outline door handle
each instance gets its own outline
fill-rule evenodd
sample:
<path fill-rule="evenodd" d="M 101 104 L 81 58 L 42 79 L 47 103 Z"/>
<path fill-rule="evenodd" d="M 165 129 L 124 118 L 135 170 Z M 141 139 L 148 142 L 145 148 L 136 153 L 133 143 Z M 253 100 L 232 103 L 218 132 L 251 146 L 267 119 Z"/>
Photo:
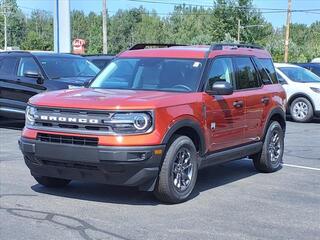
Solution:
<path fill-rule="evenodd" d="M 233 106 L 236 108 L 242 108 L 244 104 L 244 102 L 240 100 L 241 101 L 237 101 L 233 102 Z"/>
<path fill-rule="evenodd" d="M 264 97 L 261 99 L 261 103 L 266 104 L 268 104 L 270 100 L 269 97 Z"/>

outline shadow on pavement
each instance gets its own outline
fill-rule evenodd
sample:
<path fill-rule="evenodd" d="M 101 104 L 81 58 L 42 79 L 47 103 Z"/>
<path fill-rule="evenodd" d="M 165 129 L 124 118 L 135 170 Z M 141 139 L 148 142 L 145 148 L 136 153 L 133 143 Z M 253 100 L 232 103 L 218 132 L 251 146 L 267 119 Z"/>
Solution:
<path fill-rule="evenodd" d="M 135 188 L 115 186 L 110 186 L 101 184 L 82 182 L 74 181 L 67 187 L 59 189 L 47 188 L 37 184 L 31 187 L 35 191 L 39 193 L 43 193 L 52 195 L 89 201 L 110 203 L 134 205 L 155 205 L 162 204 L 149 192 L 140 192 Z M 257 174 L 257 172 L 250 161 L 246 160 L 240 160 L 232 162 L 223 165 L 210 167 L 200 171 L 198 175 L 198 179 L 194 190 L 190 198 L 194 198 L 204 191 L 228 184 L 253 175 Z"/>

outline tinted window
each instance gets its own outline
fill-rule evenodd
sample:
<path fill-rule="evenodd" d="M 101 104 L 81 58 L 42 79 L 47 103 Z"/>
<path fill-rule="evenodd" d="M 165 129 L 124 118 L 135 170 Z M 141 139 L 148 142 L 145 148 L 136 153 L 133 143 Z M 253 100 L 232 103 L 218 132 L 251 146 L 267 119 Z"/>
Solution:
<path fill-rule="evenodd" d="M 273 84 L 274 83 L 278 83 L 277 77 L 274 65 L 273 64 L 272 59 L 259 59 L 259 61 L 263 67 L 270 77 Z"/>
<path fill-rule="evenodd" d="M 4 57 L 0 59 L 0 75 L 13 75 L 15 70 L 18 59 L 14 57 Z"/>
<path fill-rule="evenodd" d="M 22 57 L 19 64 L 18 71 L 17 75 L 19 76 L 23 76 L 28 72 L 40 72 L 40 70 L 34 59 L 31 57 Z"/>
<path fill-rule="evenodd" d="M 206 88 L 206 90 L 213 90 L 211 89 L 214 83 L 218 81 L 224 81 L 229 82 L 233 87 L 234 85 L 234 73 L 232 61 L 230 58 L 217 58 L 213 63 L 210 70 L 208 78 L 208 82 Z"/>
<path fill-rule="evenodd" d="M 68 78 L 75 77 L 93 77 L 101 70 L 90 62 L 84 58 L 78 57 L 55 57 L 39 56 L 38 59 L 44 70 L 50 79 Z"/>
<path fill-rule="evenodd" d="M 198 87 L 203 63 L 202 61 L 189 59 L 178 59 L 156 58 L 148 58 L 122 59 L 120 58 L 110 63 L 95 80 L 90 86 L 94 88 L 119 89 L 155 90 L 168 91 L 178 91 L 189 92 L 196 91 Z"/>
<path fill-rule="evenodd" d="M 320 82 L 320 77 L 308 70 L 301 67 L 280 67 L 279 70 L 285 74 L 290 80 L 297 82 L 307 83 L 308 82 Z"/>
<path fill-rule="evenodd" d="M 261 86 L 260 82 L 257 76 L 257 73 L 252 62 L 250 58 L 244 57 L 237 57 L 233 59 L 235 59 L 235 63 L 237 67 L 237 71 L 236 84 L 237 89 L 243 89 L 256 88 Z"/>
<path fill-rule="evenodd" d="M 92 63 L 96 65 L 99 69 L 102 69 L 106 67 L 111 61 L 112 60 L 91 60 Z"/>
<path fill-rule="evenodd" d="M 287 83 L 285 79 L 278 73 L 276 73 L 277 77 L 278 80 L 280 84 L 286 84 Z"/>

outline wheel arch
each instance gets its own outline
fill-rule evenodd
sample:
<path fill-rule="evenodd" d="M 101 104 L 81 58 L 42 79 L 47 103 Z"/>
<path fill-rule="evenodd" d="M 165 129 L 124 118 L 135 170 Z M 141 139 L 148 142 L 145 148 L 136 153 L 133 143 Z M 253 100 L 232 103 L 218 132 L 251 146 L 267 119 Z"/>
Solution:
<path fill-rule="evenodd" d="M 184 135 L 189 137 L 193 142 L 194 143 L 196 148 L 200 155 L 201 157 L 205 152 L 205 139 L 203 131 L 201 128 L 200 124 L 193 120 L 189 119 L 183 119 L 185 120 L 180 120 L 172 125 L 166 133 L 162 141 L 162 144 L 168 144 L 174 135 Z"/>
<path fill-rule="evenodd" d="M 315 105 L 312 99 L 313 98 L 310 98 L 307 94 L 300 92 L 294 94 L 289 98 L 287 106 L 287 110 L 291 115 L 291 105 L 294 100 L 300 97 L 306 98 L 311 104 L 314 111 L 315 109 Z"/>
<path fill-rule="evenodd" d="M 267 132 L 269 126 L 272 121 L 278 121 L 281 126 L 285 134 L 286 130 L 286 114 L 282 108 L 278 107 L 276 108 L 275 108 L 271 111 L 264 127 L 262 139 L 264 139 Z"/>

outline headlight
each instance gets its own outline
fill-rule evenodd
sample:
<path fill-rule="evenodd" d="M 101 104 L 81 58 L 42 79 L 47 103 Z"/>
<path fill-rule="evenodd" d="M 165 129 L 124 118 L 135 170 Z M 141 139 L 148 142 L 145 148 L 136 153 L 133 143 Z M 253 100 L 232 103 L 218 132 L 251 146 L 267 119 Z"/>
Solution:
<path fill-rule="evenodd" d="M 320 93 L 320 88 L 310 87 L 310 89 L 317 93 Z"/>
<path fill-rule="evenodd" d="M 34 125 L 36 117 L 37 117 L 37 112 L 36 108 L 35 108 L 31 106 L 27 106 L 26 111 L 25 120 L 26 118 L 26 125 Z"/>
<path fill-rule="evenodd" d="M 149 131 L 152 130 L 152 117 L 150 113 L 140 113 L 131 112 L 127 113 L 116 113 L 111 119 L 111 124 L 114 132 L 117 133 L 144 133 Z"/>

